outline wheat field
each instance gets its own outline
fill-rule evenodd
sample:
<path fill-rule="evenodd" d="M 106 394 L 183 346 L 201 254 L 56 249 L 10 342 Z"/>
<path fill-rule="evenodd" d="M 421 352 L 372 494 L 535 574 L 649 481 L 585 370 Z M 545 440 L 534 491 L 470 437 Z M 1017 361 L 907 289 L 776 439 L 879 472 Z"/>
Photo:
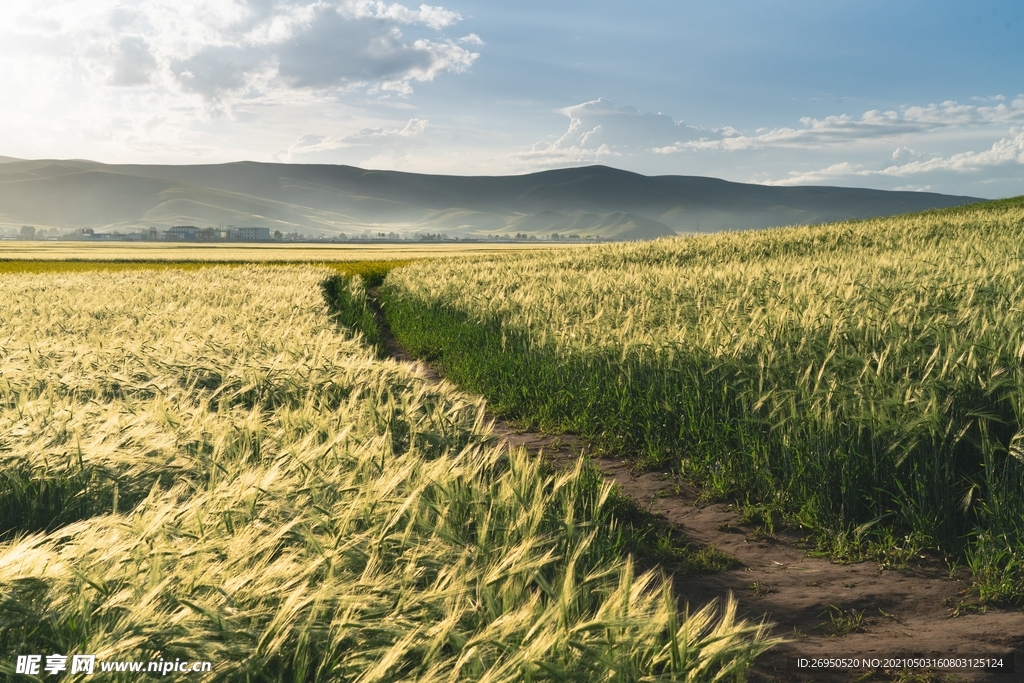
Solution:
<path fill-rule="evenodd" d="M 393 271 L 384 284 L 385 309 L 397 337 L 416 353 L 435 360 L 450 379 L 491 399 L 505 414 L 550 430 L 579 432 L 614 452 L 636 456 L 642 466 L 668 468 L 703 485 L 707 497 L 737 499 L 805 529 L 823 550 L 840 559 L 874 558 L 896 565 L 930 548 L 952 563 L 970 564 L 983 599 L 1020 601 L 1024 596 L 1024 204 L 1018 199 L 885 219 L 594 247 L 570 252 L 496 255 L 418 263 Z"/>
<path fill-rule="evenodd" d="M 10 675 L 16 654 L 93 654 L 102 659 L 207 660 L 214 665 L 203 681 L 682 681 L 743 680 L 753 658 L 774 643 L 765 626 L 736 619 L 734 603 L 685 610 L 662 574 L 636 570 L 618 540 L 608 484 L 585 466 L 553 472 L 524 452 L 510 450 L 492 437 L 481 404 L 446 384 L 432 384 L 398 362 L 378 360 L 361 336 L 332 320 L 321 290 L 334 271 L 310 267 L 239 266 L 190 269 L 0 274 L 0 574 L 0 670 Z M 352 298 L 364 295 L 359 277 L 346 281 Z"/>

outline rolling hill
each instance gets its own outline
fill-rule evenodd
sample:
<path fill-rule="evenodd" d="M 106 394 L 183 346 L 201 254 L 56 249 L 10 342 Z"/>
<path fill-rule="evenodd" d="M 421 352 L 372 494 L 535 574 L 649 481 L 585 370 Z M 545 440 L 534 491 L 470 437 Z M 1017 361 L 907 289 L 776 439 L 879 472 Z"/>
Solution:
<path fill-rule="evenodd" d="M 370 170 L 334 165 L 269 164 L 252 162 L 191 166 L 111 165 L 79 160 L 21 160 L 0 156 L 0 229 L 31 225 L 44 228 L 134 231 L 152 226 L 207 225 L 261 226 L 284 232 L 361 234 L 365 231 L 428 232 L 467 236 L 498 234 L 548 235 L 552 233 L 602 236 L 609 239 L 647 239 L 674 234 L 813 223 L 880 216 L 970 203 L 978 199 L 929 193 L 886 191 L 831 187 L 772 187 L 690 176 L 646 176 L 602 166 L 563 169 L 516 176 L 446 176 Z"/>

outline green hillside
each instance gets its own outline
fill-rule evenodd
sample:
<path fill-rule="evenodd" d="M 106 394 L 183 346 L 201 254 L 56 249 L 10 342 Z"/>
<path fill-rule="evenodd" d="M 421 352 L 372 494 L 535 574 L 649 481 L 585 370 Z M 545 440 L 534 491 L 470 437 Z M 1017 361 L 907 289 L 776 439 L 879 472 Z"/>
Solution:
<path fill-rule="evenodd" d="M 649 177 L 600 166 L 552 171 L 519 176 L 489 177 L 442 176 L 367 170 L 344 166 L 240 163 L 192 166 L 106 165 L 87 161 L 7 160 L 0 167 L 0 228 L 17 229 L 22 225 L 65 230 L 88 227 L 101 231 L 182 225 L 257 225 L 285 232 L 361 234 L 365 231 L 438 232 L 468 236 L 521 233 L 540 236 L 554 233 L 599 236 L 612 239 L 647 239 L 684 232 L 709 232 L 880 216 L 962 204 L 976 200 L 939 194 L 815 187 L 784 188 L 742 184 L 707 178 L 675 176 Z"/>

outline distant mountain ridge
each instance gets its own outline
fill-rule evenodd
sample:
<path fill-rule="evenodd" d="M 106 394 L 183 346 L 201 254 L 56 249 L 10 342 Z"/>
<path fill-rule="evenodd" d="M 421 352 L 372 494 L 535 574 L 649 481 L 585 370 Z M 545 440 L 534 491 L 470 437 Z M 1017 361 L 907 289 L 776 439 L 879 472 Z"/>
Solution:
<path fill-rule="evenodd" d="M 539 235 L 560 234 L 596 235 L 611 239 L 650 239 L 671 234 L 813 223 L 888 215 L 958 205 L 982 200 L 941 194 L 828 187 L 780 187 L 746 184 L 695 176 L 647 176 L 603 166 L 571 168 L 514 176 L 450 176 L 367 170 L 346 166 L 241 162 L 213 165 L 108 165 L 90 161 L 20 160 L 0 156 L 0 226 L 131 231 L 150 227 L 227 225 L 267 227 L 284 232 L 361 234 L 365 231 L 429 232 L 468 236 L 515 234 Z"/>

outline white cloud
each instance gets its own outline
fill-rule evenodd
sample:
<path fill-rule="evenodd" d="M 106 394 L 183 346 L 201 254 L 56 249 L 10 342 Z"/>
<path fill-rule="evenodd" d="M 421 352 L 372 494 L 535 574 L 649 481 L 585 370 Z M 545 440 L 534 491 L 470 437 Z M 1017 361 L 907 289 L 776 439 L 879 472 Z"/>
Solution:
<path fill-rule="evenodd" d="M 887 167 L 878 173 L 888 175 L 907 176 L 936 171 L 971 172 L 985 168 L 1014 163 L 1024 165 L 1024 131 L 1012 137 L 1004 138 L 994 143 L 989 149 L 978 152 L 971 151 L 954 154 L 946 158 L 936 157 L 926 160 L 915 160 L 904 164 Z"/>
<path fill-rule="evenodd" d="M 350 132 L 361 127 L 391 129 L 393 115 L 376 116 L 381 106 L 413 108 L 408 102 L 419 84 L 468 70 L 479 59 L 478 40 L 449 38 L 444 33 L 463 19 L 458 12 L 441 6 L 358 0 L 207 0 L 199 3 L 168 0 L 7 0 L 0 4 L 0 91 L 11 106 L 0 107 L 0 151 L 27 157 L 75 156 L 108 160 L 196 161 L 205 159 L 268 158 L 302 133 L 330 121 L 330 130 Z"/>
<path fill-rule="evenodd" d="M 426 119 L 411 118 L 402 128 L 365 127 L 354 133 L 342 136 L 307 134 L 302 136 L 286 150 L 282 150 L 274 156 L 276 161 L 297 162 L 316 154 L 342 149 L 366 148 L 376 152 L 384 148 L 404 147 L 406 142 L 424 133 L 427 129 L 429 123 Z"/>
<path fill-rule="evenodd" d="M 190 72 L 193 78 L 177 81 L 182 88 L 199 93 L 209 101 L 252 97 L 253 93 L 282 92 L 305 90 L 320 92 L 326 96 L 355 87 L 367 87 L 411 94 L 412 83 L 429 81 L 445 72 L 464 72 L 479 56 L 447 38 L 405 38 L 399 26 L 421 25 L 437 31 L 460 20 L 459 13 L 423 4 L 416 10 L 403 5 L 374 2 L 343 2 L 339 4 L 320 1 L 300 6 L 276 6 L 269 12 L 256 7 L 241 21 L 226 26 L 219 39 L 169 60 L 174 73 Z"/>
<path fill-rule="evenodd" d="M 942 192 L 959 195 L 1006 196 L 1024 192 L 1024 94 L 1011 97 L 996 95 L 963 103 L 952 101 L 888 110 L 870 110 L 856 116 L 839 112 L 832 116 L 805 117 L 794 127 L 770 126 L 740 130 L 726 124 L 713 128 L 689 124 L 662 113 L 646 113 L 599 98 L 558 109 L 568 123 L 546 139 L 535 133 L 533 144 L 497 157 L 509 171 L 522 172 L 575 165 L 604 163 L 649 174 L 707 175 L 736 181 L 786 185 L 823 184 Z"/>
<path fill-rule="evenodd" d="M 653 146 L 684 137 L 696 138 L 704 132 L 662 113 L 642 113 L 630 106 L 618 107 L 605 97 L 564 108 L 558 111 L 570 119 L 565 132 L 554 142 L 535 142 L 529 150 L 514 153 L 508 156 L 531 167 L 538 167 L 585 163 L 597 163 L 608 158 L 648 151 Z"/>
<path fill-rule="evenodd" d="M 892 154 L 891 159 L 893 164 L 901 163 L 905 163 L 909 161 L 918 159 L 922 156 L 920 153 L 910 148 L 901 146 L 896 149 Z"/>
<path fill-rule="evenodd" d="M 528 150 L 516 152 L 508 155 L 510 159 L 516 161 L 521 168 L 530 169 L 574 165 L 603 163 L 611 157 L 621 156 L 621 154 L 613 152 L 608 146 L 603 144 L 595 148 L 590 148 L 579 145 L 559 145 L 543 143 L 536 143 Z"/>
<path fill-rule="evenodd" d="M 1002 103 L 992 106 L 963 105 L 953 101 L 888 111 L 870 110 L 857 117 L 844 114 L 817 119 L 809 117 L 800 119 L 801 128 L 782 127 L 747 136 L 728 127 L 694 140 L 681 139 L 652 151 L 667 154 L 698 150 L 733 151 L 780 148 L 813 149 L 845 145 L 856 141 L 878 140 L 937 132 L 942 130 L 1005 126 L 1024 122 L 1024 96 L 1019 96 L 1009 104 Z"/>
<path fill-rule="evenodd" d="M 412 9 L 397 3 L 387 5 L 382 2 L 373 2 L 365 0 L 353 0 L 339 4 L 337 9 L 338 13 L 347 18 L 360 19 L 368 18 L 393 21 L 402 24 L 424 24 L 434 29 L 439 29 L 447 27 L 463 19 L 458 12 L 447 10 L 440 6 L 435 7 L 424 4 L 420 5 L 418 9 Z"/>
<path fill-rule="evenodd" d="M 0 123 L 12 128 L 46 120 L 58 134 L 66 126 L 89 136 L 131 120 L 133 127 L 157 113 L 186 127 L 216 117 L 236 118 L 237 107 L 332 102 L 354 90 L 385 91 L 409 96 L 416 84 L 470 68 L 480 54 L 438 32 L 461 21 L 460 13 L 438 6 L 344 0 L 310 0 L 288 3 L 265 0 L 210 0 L 200 3 L 161 0 L 54 0 L 42 3 L 25 0 L 8 0 L 0 5 L 0 92 L 20 106 L 0 109 Z M 403 29 L 417 34 L 404 37 Z"/>
<path fill-rule="evenodd" d="M 893 160 L 898 162 L 879 170 L 866 169 L 861 165 L 848 162 L 839 162 L 818 170 L 806 172 L 790 172 L 785 179 L 764 182 L 770 185 L 794 185 L 813 184 L 861 179 L 890 177 L 905 178 L 944 172 L 951 173 L 973 173 L 1011 164 L 1024 165 L 1024 132 L 1018 132 L 1011 137 L 1005 137 L 996 142 L 988 149 L 979 152 L 971 151 L 953 154 L 947 157 L 937 156 L 927 159 L 913 158 L 922 156 L 916 153 L 906 154 L 913 151 L 900 148 L 893 153 Z"/>

